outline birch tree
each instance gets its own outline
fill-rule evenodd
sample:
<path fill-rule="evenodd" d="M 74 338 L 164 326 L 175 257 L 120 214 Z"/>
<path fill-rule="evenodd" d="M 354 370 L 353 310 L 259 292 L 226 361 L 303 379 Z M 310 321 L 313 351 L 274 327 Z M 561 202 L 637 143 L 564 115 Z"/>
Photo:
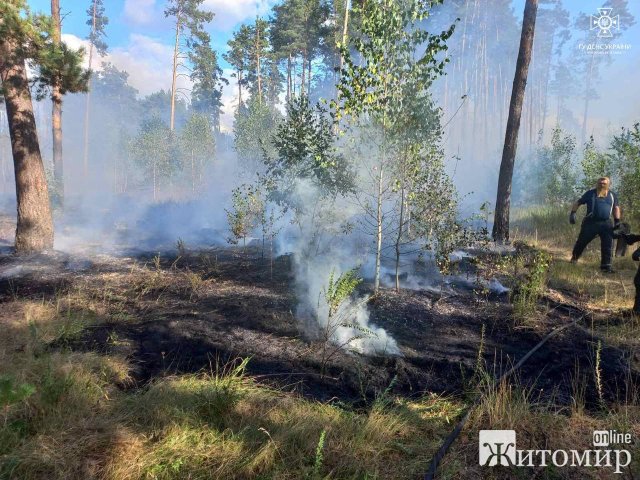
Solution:
<path fill-rule="evenodd" d="M 371 194 L 364 207 L 365 211 L 374 212 L 375 264 L 374 289 L 379 290 L 385 216 L 383 209 L 385 198 L 393 179 L 391 168 L 394 158 L 390 135 L 391 130 L 397 128 L 396 121 L 398 110 L 403 108 L 404 89 L 408 81 L 421 89 L 427 89 L 438 76 L 442 74 L 447 61 L 440 56 L 446 49 L 446 42 L 453 33 L 454 26 L 434 36 L 418 25 L 429 16 L 432 3 L 418 0 L 383 0 L 379 2 L 365 2 L 359 7 L 353 6 L 353 12 L 361 18 L 360 35 L 352 39 L 349 45 L 353 52 L 344 44 L 341 48 L 344 64 L 338 89 L 341 105 L 337 106 L 340 116 L 360 117 L 370 121 L 379 132 L 379 142 L 370 158 L 373 162 L 369 169 L 369 177 L 372 182 Z M 416 56 L 416 46 L 424 48 L 422 55 Z"/>

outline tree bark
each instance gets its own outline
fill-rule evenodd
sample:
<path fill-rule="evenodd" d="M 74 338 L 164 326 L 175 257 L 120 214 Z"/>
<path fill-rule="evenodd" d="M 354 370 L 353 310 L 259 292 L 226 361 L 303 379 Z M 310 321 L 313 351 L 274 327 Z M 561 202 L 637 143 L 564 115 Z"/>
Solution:
<path fill-rule="evenodd" d="M 83 174 L 85 178 L 88 176 L 88 161 L 89 139 L 90 106 L 91 88 L 89 88 L 87 92 L 85 108 L 84 130 L 83 141 Z M 96 0 L 93 0 L 92 23 L 92 38 L 95 33 L 96 25 L 97 4 Z M 93 39 L 89 44 L 89 59 L 88 68 L 90 72 L 92 67 L 93 47 Z"/>
<path fill-rule="evenodd" d="M 592 54 L 590 59 L 588 72 L 585 86 L 584 101 L 584 106 L 582 126 L 581 133 L 581 145 L 585 145 L 587 130 L 587 125 L 589 106 L 589 99 L 591 87 L 591 82 L 593 73 L 594 61 L 594 55 Z"/>
<path fill-rule="evenodd" d="M 170 125 L 170 130 L 173 131 L 175 124 L 175 102 L 177 87 L 177 70 L 178 66 L 179 46 L 180 24 L 180 11 L 176 15 L 176 22 L 175 41 L 173 57 L 172 79 L 171 100 Z"/>
<path fill-rule="evenodd" d="M 56 81 L 52 86 L 52 92 L 51 96 L 52 102 L 52 141 L 55 193 L 59 204 L 63 204 L 64 194 L 64 183 L 62 145 L 62 97 L 59 84 Z M 59 0 L 51 0 L 51 10 L 53 22 L 53 43 L 60 46 L 61 38 L 61 25 Z"/>
<path fill-rule="evenodd" d="M 404 227 L 405 221 L 405 191 L 404 178 L 402 182 L 400 202 L 400 212 L 397 236 L 395 246 L 396 259 L 395 268 L 395 286 L 396 292 L 400 292 L 400 265 L 401 247 L 402 235 Z"/>
<path fill-rule="evenodd" d="M 9 38 L 0 38 L 0 77 L 6 108 L 14 163 L 17 204 L 17 224 L 15 242 L 16 253 L 39 252 L 53 248 L 53 226 L 46 178 L 39 145 L 31 97 L 24 59 L 17 54 L 17 45 Z"/>
<path fill-rule="evenodd" d="M 261 67 L 260 44 L 260 33 L 259 22 L 256 21 L 256 69 L 257 77 L 258 97 L 259 103 L 262 103 L 262 82 Z"/>
<path fill-rule="evenodd" d="M 533 43 L 538 0 L 526 0 L 519 51 L 515 73 L 505 136 L 505 140 L 499 176 L 492 236 L 495 242 L 501 244 L 509 241 L 509 221 L 512 181 L 523 100 L 526 86 L 527 78 Z"/>
<path fill-rule="evenodd" d="M 342 45 L 346 47 L 346 43 L 348 35 L 349 12 L 350 8 L 350 0 L 345 0 L 345 7 L 344 20 L 342 36 Z M 340 56 L 340 70 L 341 72 L 344 64 L 344 58 L 342 54 Z"/>
<path fill-rule="evenodd" d="M 289 53 L 287 61 L 287 85 L 286 100 L 288 104 L 291 99 L 291 80 L 292 82 L 291 75 L 291 53 Z"/>
<path fill-rule="evenodd" d="M 301 78 L 300 91 L 300 95 L 304 97 L 305 91 L 305 87 L 306 57 L 306 51 L 307 50 L 303 51 L 302 60 L 302 64 L 301 69 L 302 67 L 301 75 L 300 80 Z"/>

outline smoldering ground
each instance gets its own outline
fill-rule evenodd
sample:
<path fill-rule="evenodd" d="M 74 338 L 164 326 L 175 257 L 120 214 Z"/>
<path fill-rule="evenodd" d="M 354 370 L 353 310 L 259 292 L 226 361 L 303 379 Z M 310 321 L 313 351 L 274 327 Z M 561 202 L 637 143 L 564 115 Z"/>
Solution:
<path fill-rule="evenodd" d="M 323 400 L 338 399 L 356 403 L 369 401 L 392 384 L 394 393 L 412 396 L 425 392 L 454 393 L 463 390 L 476 371 L 480 344 L 485 346 L 480 353 L 488 370 L 499 374 L 537 343 L 546 330 L 571 321 L 580 313 L 567 297 L 562 305 L 552 298 L 543 299 L 554 309 L 535 329 L 511 329 L 505 320 L 512 310 L 508 302 L 496 298 L 491 303 L 477 303 L 473 290 L 456 286 L 455 293 L 406 290 L 399 294 L 384 289 L 367 307 L 371 322 L 396 341 L 400 355 L 382 355 L 380 350 L 363 355 L 332 347 L 330 358 L 324 356 L 321 342 L 309 341 L 297 317 L 299 299 L 295 260 L 289 254 L 276 258 L 272 271 L 269 259 L 262 257 L 260 248 L 253 246 L 244 251 L 216 248 L 161 255 L 156 263 L 154 253 L 132 257 L 95 256 L 79 257 L 63 253 L 25 259 L 3 254 L 0 258 L 0 297 L 5 304 L 15 298 L 56 303 L 61 298 L 91 297 L 100 303 L 98 310 L 82 310 L 82 303 L 74 307 L 67 327 L 48 344 L 47 349 L 95 351 L 129 357 L 135 384 L 122 387 L 139 386 L 159 376 L 209 370 L 239 357 L 251 357 L 247 369 L 257 380 Z M 588 372 L 593 361 L 591 321 L 600 322 L 600 317 L 595 317 L 550 341 L 522 369 L 519 380 L 523 388 L 530 388 L 539 397 L 567 406 L 572 400 L 570 377 L 578 365 L 581 372 Z M 625 353 L 616 348 L 604 347 L 601 359 L 606 397 L 619 398 L 635 370 L 630 370 Z M 586 387 L 587 405 L 598 406 L 595 387 Z"/>

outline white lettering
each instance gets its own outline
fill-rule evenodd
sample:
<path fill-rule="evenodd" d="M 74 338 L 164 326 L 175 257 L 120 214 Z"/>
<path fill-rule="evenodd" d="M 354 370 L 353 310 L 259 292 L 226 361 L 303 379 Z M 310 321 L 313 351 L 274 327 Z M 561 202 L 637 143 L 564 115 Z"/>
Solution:
<path fill-rule="evenodd" d="M 631 455 L 629 451 L 627 450 L 616 450 L 615 453 L 616 458 L 615 463 L 615 473 L 622 473 L 621 468 L 627 467 L 630 464 L 631 460 Z M 621 458 L 620 458 L 622 454 L 624 454 L 626 462 L 625 464 L 621 463 Z"/>
<path fill-rule="evenodd" d="M 591 466 L 590 459 L 590 455 L 593 450 L 587 450 L 583 451 L 581 456 L 579 451 L 575 450 L 571 450 L 572 456 L 572 461 L 571 466 Z"/>
<path fill-rule="evenodd" d="M 568 455 L 566 451 L 562 450 L 557 450 L 553 452 L 552 457 L 552 461 L 555 466 L 561 467 L 565 466 L 568 462 Z M 563 456 L 564 462 L 560 463 L 557 459 L 558 454 L 560 454 Z"/>
<path fill-rule="evenodd" d="M 532 467 L 534 466 L 533 459 L 534 450 L 517 450 L 517 466 L 525 466 Z"/>
<path fill-rule="evenodd" d="M 536 450 L 535 453 L 541 456 L 541 461 L 539 465 L 542 466 L 547 466 L 546 460 L 547 456 L 547 454 L 551 454 L 551 451 L 549 450 Z"/>
<path fill-rule="evenodd" d="M 595 450 L 596 454 L 596 460 L 594 466 L 598 467 L 602 466 L 612 466 L 611 463 L 611 450 Z M 601 454 L 605 454 L 604 455 L 606 462 L 604 465 L 600 464 L 603 459 Z"/>

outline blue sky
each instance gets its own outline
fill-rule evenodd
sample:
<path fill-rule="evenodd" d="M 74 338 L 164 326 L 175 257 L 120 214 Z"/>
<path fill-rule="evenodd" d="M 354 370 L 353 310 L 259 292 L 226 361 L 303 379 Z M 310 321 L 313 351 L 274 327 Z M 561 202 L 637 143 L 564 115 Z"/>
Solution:
<path fill-rule="evenodd" d="M 142 96 L 170 86 L 171 78 L 170 74 L 172 43 L 171 23 L 162 15 L 167 0 L 103 0 L 110 22 L 107 28 L 109 51 L 106 59 L 130 74 L 129 83 L 137 89 Z M 626 99 L 630 89 L 635 89 L 638 75 L 640 40 L 640 0 L 630 0 L 629 7 L 636 20 L 636 24 L 627 30 L 621 40 L 632 45 L 632 51 L 627 54 L 618 56 L 610 70 L 612 80 L 604 79 L 610 88 L 603 89 L 600 101 L 607 116 L 611 117 L 610 104 L 619 104 L 621 120 L 630 115 L 637 115 L 638 103 L 636 94 L 631 102 Z M 211 36 L 213 48 L 220 52 L 226 51 L 226 45 L 233 32 L 241 23 L 253 20 L 257 15 L 268 16 L 272 6 L 279 0 L 205 0 L 204 7 L 216 13 L 214 20 L 207 28 Z M 77 47 L 86 44 L 85 38 L 88 32 L 86 11 L 90 4 L 90 0 L 61 0 L 63 19 L 63 39 L 72 46 Z M 222 121 L 227 128 L 232 124 L 231 114 L 234 110 L 236 88 L 230 76 L 231 72 L 228 65 L 221 59 L 221 63 L 230 82 L 223 93 L 226 114 Z M 605 0 L 564 0 L 563 5 L 574 15 L 581 11 L 595 14 Z M 50 0 L 27 0 L 32 9 L 46 12 L 50 12 Z M 513 8 L 518 17 L 522 16 L 525 0 L 512 0 Z M 183 75 L 179 81 L 182 87 L 189 88 L 189 79 Z"/>
<path fill-rule="evenodd" d="M 171 26 L 162 13 L 166 0 L 104 0 L 106 12 L 110 19 L 110 23 L 107 29 L 108 41 L 111 48 L 126 48 L 130 42 L 132 33 L 148 36 L 162 43 L 171 45 Z M 226 44 L 235 29 L 242 23 L 253 18 L 257 15 L 268 15 L 271 8 L 278 0 L 205 0 L 204 6 L 217 14 L 208 30 L 211 35 L 213 47 L 218 50 L 226 50 Z M 91 0 L 79 1 L 61 0 L 61 6 L 64 17 L 63 31 L 84 39 L 88 31 L 86 10 Z M 564 6 L 574 14 L 580 12 L 594 12 L 603 5 L 603 0 L 564 0 Z M 50 12 L 50 0 L 27 0 L 32 9 L 46 12 Z M 624 34 L 627 41 L 640 40 L 640 30 L 637 25 Z M 640 2 L 636 0 L 629 1 L 631 12 L 640 22 Z M 520 15 L 523 10 L 525 0 L 512 0 L 515 12 Z"/>

